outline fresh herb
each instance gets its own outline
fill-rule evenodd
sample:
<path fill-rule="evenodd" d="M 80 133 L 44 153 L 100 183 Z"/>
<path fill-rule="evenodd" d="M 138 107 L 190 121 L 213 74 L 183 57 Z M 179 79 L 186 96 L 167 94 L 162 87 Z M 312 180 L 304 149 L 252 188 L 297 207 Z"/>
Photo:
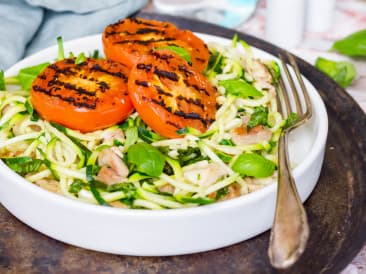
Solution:
<path fill-rule="evenodd" d="M 223 152 L 219 151 L 216 152 L 217 155 L 223 162 L 228 163 L 232 160 L 232 156 L 229 155 Z"/>
<path fill-rule="evenodd" d="M 40 168 L 44 161 L 40 159 L 32 159 L 31 157 L 25 156 L 23 157 L 17 157 L 1 158 L 7 166 L 17 173 L 23 176 L 31 172 L 37 172 Z"/>
<path fill-rule="evenodd" d="M 218 200 L 224 197 L 229 193 L 228 186 L 225 187 L 220 189 L 216 192 L 215 199 Z"/>
<path fill-rule="evenodd" d="M 344 88 L 350 85 L 354 79 L 356 75 L 356 71 L 355 67 L 351 62 L 343 61 L 338 62 L 330 60 L 320 57 L 318 57 L 316 61 L 315 67 L 321 71 L 326 74 L 334 80 L 340 85 Z"/>
<path fill-rule="evenodd" d="M 181 166 L 183 166 L 191 164 L 207 159 L 207 157 L 206 157 L 201 154 L 201 150 L 197 147 L 189 147 L 186 149 L 178 149 L 178 161 Z"/>
<path fill-rule="evenodd" d="M 219 85 L 224 87 L 226 92 L 226 94 L 230 94 L 238 97 L 247 98 L 257 98 L 263 96 L 263 94 L 259 91 L 252 85 L 248 83 L 241 79 L 231 79 L 227 80 L 219 81 Z"/>
<path fill-rule="evenodd" d="M 39 116 L 37 112 L 34 109 L 30 101 L 30 98 L 28 98 L 25 103 L 26 110 L 27 112 L 30 116 L 30 120 L 35 122 L 39 120 Z"/>
<path fill-rule="evenodd" d="M 249 129 L 254 127 L 258 125 L 267 125 L 268 121 L 268 108 L 263 106 L 259 106 L 254 108 L 254 112 L 252 113 L 249 121 L 247 125 L 247 126 Z"/>
<path fill-rule="evenodd" d="M 344 55 L 350 56 L 353 57 L 365 57 L 366 55 L 366 29 L 365 29 L 354 33 L 342 39 L 337 41 L 333 44 L 332 49 Z"/>
<path fill-rule="evenodd" d="M 71 185 L 70 184 L 69 189 L 68 191 L 73 194 L 78 194 L 81 189 L 89 185 L 85 182 L 79 179 L 75 179 Z"/>
<path fill-rule="evenodd" d="M 138 138 L 138 131 L 137 127 L 130 127 L 125 130 L 125 134 L 126 138 L 125 145 L 124 144 L 125 149 L 129 148 L 129 147 L 137 142 Z"/>
<path fill-rule="evenodd" d="M 63 40 L 61 36 L 59 36 L 58 38 L 57 36 L 58 52 L 58 59 L 56 60 L 63 60 L 65 58 L 64 55 L 65 57 L 64 53 Z"/>
<path fill-rule="evenodd" d="M 281 75 L 281 71 L 279 66 L 277 62 L 275 61 L 267 61 L 269 62 L 265 62 L 265 64 L 269 71 L 272 77 L 273 81 L 274 84 L 278 83 L 279 79 Z"/>
<path fill-rule="evenodd" d="M 145 142 L 150 143 L 164 139 L 163 137 L 155 133 L 150 130 L 149 130 L 142 126 L 138 126 L 138 137 L 145 141 Z"/>
<path fill-rule="evenodd" d="M 156 148 L 144 142 L 140 142 L 131 146 L 130 147 L 127 153 L 128 163 L 134 165 L 135 165 L 136 170 L 145 174 L 155 177 L 161 176 L 165 163 L 165 158 L 163 154 Z"/>
<path fill-rule="evenodd" d="M 4 75 L 4 71 L 2 70 L 0 70 L 0 90 L 2 91 L 6 90 L 5 79 Z"/>
<path fill-rule="evenodd" d="M 47 63 L 42 63 L 37 65 L 24 68 L 20 70 L 17 76 L 19 83 L 24 90 L 30 90 L 32 83 L 34 80 L 46 67 L 50 65 L 50 63 L 46 62 Z"/>
<path fill-rule="evenodd" d="M 250 176 L 258 178 L 268 177 L 272 175 L 275 169 L 275 164 L 271 161 L 258 154 L 252 153 L 243 153 L 237 158 L 232 167 L 233 170 L 243 176 Z"/>
<path fill-rule="evenodd" d="M 156 50 L 169 50 L 177 54 L 185 60 L 190 63 L 191 61 L 191 57 L 189 52 L 185 49 L 181 47 L 175 45 L 172 45 L 168 46 L 164 46 L 156 48 Z"/>
<path fill-rule="evenodd" d="M 235 144 L 229 139 L 223 139 L 218 143 L 221 145 L 234 146 Z"/>
<path fill-rule="evenodd" d="M 286 129 L 293 125 L 299 118 L 299 115 L 298 117 L 297 113 L 292 112 L 286 119 L 283 126 L 283 129 Z"/>
<path fill-rule="evenodd" d="M 76 65 L 80 64 L 86 61 L 86 57 L 84 53 L 80 53 L 77 57 L 74 62 Z"/>
<path fill-rule="evenodd" d="M 216 51 L 212 51 L 214 52 L 210 52 L 210 55 L 207 67 L 206 66 L 205 73 L 206 75 L 211 74 L 221 73 L 222 72 L 221 65 L 223 61 L 223 56 L 220 52 Z"/>
<path fill-rule="evenodd" d="M 170 164 L 166 162 L 163 169 L 163 172 L 168 175 L 172 175 L 174 174 L 174 170 Z"/>
<path fill-rule="evenodd" d="M 234 49 L 237 45 L 238 39 L 238 35 L 236 32 L 234 36 L 233 37 L 232 42 L 232 46 Z"/>

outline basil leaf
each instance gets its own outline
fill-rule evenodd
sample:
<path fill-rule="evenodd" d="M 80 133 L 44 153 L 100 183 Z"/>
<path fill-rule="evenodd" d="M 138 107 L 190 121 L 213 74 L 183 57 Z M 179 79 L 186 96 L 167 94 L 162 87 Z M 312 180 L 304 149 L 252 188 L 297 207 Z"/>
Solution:
<path fill-rule="evenodd" d="M 2 70 L 0 70 L 0 90 L 4 91 L 6 88 L 5 82 L 4 71 Z"/>
<path fill-rule="evenodd" d="M 268 108 L 263 106 L 259 106 L 254 108 L 254 112 L 252 113 L 249 121 L 247 125 L 248 128 L 252 128 L 258 125 L 267 125 L 268 121 Z"/>
<path fill-rule="evenodd" d="M 169 45 L 171 46 L 165 46 L 156 48 L 156 50 L 162 50 L 166 49 L 171 51 L 177 54 L 188 62 L 190 63 L 191 61 L 191 57 L 189 52 L 185 49 L 181 47 L 173 45 Z"/>
<path fill-rule="evenodd" d="M 43 160 L 30 158 L 32 157 L 24 156 L 26 157 L 1 158 L 7 166 L 17 173 L 23 176 L 31 172 L 37 172 L 40 168 L 43 163 Z"/>
<path fill-rule="evenodd" d="M 232 167 L 233 170 L 243 176 L 250 176 L 258 178 L 268 177 L 272 175 L 275 169 L 275 164 L 271 161 L 258 154 L 252 153 L 244 153 L 239 156 L 234 163 Z"/>
<path fill-rule="evenodd" d="M 137 127 L 130 127 L 125 130 L 126 139 L 125 144 L 125 149 L 126 149 L 137 142 L 138 138 L 138 132 Z"/>
<path fill-rule="evenodd" d="M 127 154 L 128 158 L 128 162 L 136 166 L 136 170 L 142 173 L 155 177 L 161 176 L 165 163 L 165 158 L 161 152 L 156 148 L 144 142 L 139 143 L 135 144 L 130 147 Z"/>
<path fill-rule="evenodd" d="M 337 41 L 333 44 L 332 49 L 337 51 L 342 54 L 354 57 L 359 57 L 366 56 L 366 29 L 359 31 L 352 34 L 342 39 Z"/>
<path fill-rule="evenodd" d="M 42 63 L 37 65 L 24 68 L 20 70 L 17 76 L 19 83 L 24 90 L 30 90 L 32 83 L 37 76 L 48 66 L 51 64 L 47 62 L 46 63 Z"/>
<path fill-rule="evenodd" d="M 226 94 L 230 94 L 238 97 L 251 98 L 257 98 L 263 96 L 263 94 L 255 88 L 255 87 L 241 79 L 228 79 L 230 80 L 219 81 L 219 85 L 224 87 L 226 91 Z"/>
<path fill-rule="evenodd" d="M 341 86 L 344 88 L 350 85 L 354 79 L 356 75 L 356 71 L 355 66 L 351 63 L 346 61 L 342 61 L 338 62 L 330 60 L 320 57 L 318 57 L 316 61 L 315 67 L 321 71 L 326 74 L 334 80 Z"/>

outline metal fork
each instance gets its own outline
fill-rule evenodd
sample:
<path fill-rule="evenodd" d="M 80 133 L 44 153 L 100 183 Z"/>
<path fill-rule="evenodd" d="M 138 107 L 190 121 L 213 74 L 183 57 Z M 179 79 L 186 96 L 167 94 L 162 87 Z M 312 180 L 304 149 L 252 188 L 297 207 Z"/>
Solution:
<path fill-rule="evenodd" d="M 294 180 L 292 176 L 291 171 L 288 153 L 288 135 L 294 129 L 302 125 L 309 120 L 312 114 L 312 109 L 310 99 L 298 68 L 296 64 L 295 59 L 291 54 L 286 53 L 287 58 L 293 69 L 296 75 L 298 84 L 302 93 L 305 109 L 301 101 L 299 88 L 295 84 L 295 82 L 287 67 L 284 56 L 280 54 L 279 57 L 289 85 L 291 89 L 287 89 L 281 76 L 279 83 L 280 93 L 277 97 L 280 111 L 285 118 L 289 116 L 292 112 L 296 113 L 298 117 L 294 124 L 283 130 L 279 139 L 278 150 L 278 183 L 276 207 L 275 216 L 271 232 L 268 253 L 272 266 L 282 269 L 287 268 L 294 264 L 303 252 L 305 248 L 309 235 L 309 228 L 306 213 L 298 194 Z"/>

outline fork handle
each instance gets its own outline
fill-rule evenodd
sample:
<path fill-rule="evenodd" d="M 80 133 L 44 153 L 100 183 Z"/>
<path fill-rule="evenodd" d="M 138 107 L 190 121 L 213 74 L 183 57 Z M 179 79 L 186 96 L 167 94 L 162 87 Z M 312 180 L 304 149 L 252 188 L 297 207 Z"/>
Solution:
<path fill-rule="evenodd" d="M 298 194 L 294 180 L 291 174 L 288 157 L 287 142 L 288 134 L 285 133 L 280 136 L 278 147 L 279 148 L 278 155 L 279 163 L 277 196 L 275 216 L 271 232 L 268 254 L 272 265 L 277 268 L 287 268 L 297 261 L 297 260 L 304 251 L 309 234 L 309 228 L 306 213 Z"/>

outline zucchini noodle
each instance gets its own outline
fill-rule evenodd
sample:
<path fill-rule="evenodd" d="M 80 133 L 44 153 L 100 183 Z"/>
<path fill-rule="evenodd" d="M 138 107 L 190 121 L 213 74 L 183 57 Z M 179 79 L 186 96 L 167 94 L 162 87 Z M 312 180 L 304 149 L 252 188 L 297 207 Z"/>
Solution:
<path fill-rule="evenodd" d="M 166 139 L 159 136 L 143 123 L 138 114 L 134 113 L 124 122 L 106 129 L 87 133 L 83 133 L 38 118 L 30 103 L 29 92 L 21 90 L 0 91 L 0 156 L 7 165 L 30 182 L 49 189 L 46 184 L 56 183 L 56 192 L 66 197 L 87 203 L 141 209 L 161 210 L 199 206 L 240 196 L 261 188 L 276 181 L 277 143 L 281 132 L 286 123 L 277 109 L 276 96 L 276 79 L 265 61 L 254 58 L 250 47 L 243 41 L 236 43 L 236 37 L 233 44 L 228 46 L 213 44 L 208 45 L 211 55 L 209 65 L 204 73 L 210 81 L 218 89 L 216 118 L 205 134 L 189 128 L 185 129 L 181 138 Z M 138 169 L 130 161 L 128 153 L 130 147 L 140 143 L 147 143 L 163 155 L 164 170 L 157 176 L 147 174 Z M 259 155 L 263 161 L 269 161 L 272 171 L 265 170 L 260 174 L 256 174 L 256 169 L 249 166 L 258 167 L 258 163 L 251 162 L 251 155 Z M 106 170 L 116 172 L 116 183 L 103 183 L 101 173 Z M 238 87 L 231 87 L 228 82 L 249 85 L 259 96 L 248 95 L 246 89 L 238 91 Z M 118 163 L 120 169 L 128 169 L 126 174 L 116 168 Z M 243 164 L 238 163 L 244 159 L 249 159 Z M 261 71 L 254 70 L 261 67 Z"/>

